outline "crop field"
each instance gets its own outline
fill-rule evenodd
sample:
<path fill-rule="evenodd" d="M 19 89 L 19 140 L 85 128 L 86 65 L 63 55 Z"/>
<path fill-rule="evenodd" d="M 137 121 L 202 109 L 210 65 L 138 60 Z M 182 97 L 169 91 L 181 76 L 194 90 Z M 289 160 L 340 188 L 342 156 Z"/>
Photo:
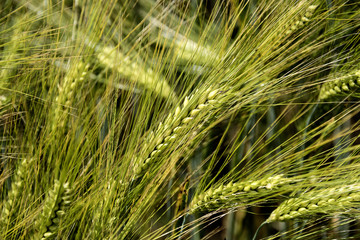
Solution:
<path fill-rule="evenodd" d="M 360 239 L 360 43 L 360 2 L 356 0 L 0 0 L 0 239 L 23 240 L 65 239 L 148 240 L 187 240 Z"/>

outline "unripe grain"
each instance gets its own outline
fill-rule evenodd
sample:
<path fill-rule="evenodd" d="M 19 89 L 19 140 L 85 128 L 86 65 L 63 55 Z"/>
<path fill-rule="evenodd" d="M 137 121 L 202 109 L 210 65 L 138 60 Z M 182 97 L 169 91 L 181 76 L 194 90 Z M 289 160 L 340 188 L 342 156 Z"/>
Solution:
<path fill-rule="evenodd" d="M 356 70 L 349 73 L 343 73 L 334 79 L 328 82 L 322 84 L 320 91 L 319 98 L 321 100 L 326 100 L 332 97 L 341 96 L 347 96 L 351 94 L 350 91 L 354 91 L 358 89 L 360 86 L 360 71 Z"/>
<path fill-rule="evenodd" d="M 124 56 L 121 52 L 114 48 L 107 47 L 103 47 L 97 54 L 98 59 L 101 64 L 115 71 L 132 82 L 141 84 L 144 87 L 155 92 L 158 95 L 168 99 L 177 99 L 164 77 L 159 73 L 153 71 L 148 65 L 145 71 L 144 64 L 140 59 L 132 59 L 128 56 Z"/>
<path fill-rule="evenodd" d="M 301 28 L 305 26 L 307 22 L 311 21 L 310 20 L 313 16 L 315 11 L 318 6 L 316 5 L 311 5 L 306 9 L 304 14 L 297 17 L 287 26 L 284 28 L 286 29 L 285 33 L 286 35 L 290 35 Z"/>
<path fill-rule="evenodd" d="M 27 171 L 29 170 L 29 166 L 32 161 L 32 159 L 29 160 L 25 158 L 21 162 L 18 166 L 12 179 L 11 186 L 11 188 L 8 194 L 7 200 L 3 203 L 3 208 L 1 212 L 0 219 L 0 225 L 7 225 L 10 220 L 11 220 L 12 216 L 12 214 L 15 214 L 17 210 L 19 201 L 21 200 L 20 195 L 23 191 L 24 183 Z"/>
<path fill-rule="evenodd" d="M 66 213 L 72 201 L 73 195 L 73 190 L 70 186 L 68 182 L 61 185 L 59 181 L 55 180 L 53 188 L 49 192 L 45 200 L 43 210 L 39 218 L 36 223 L 36 229 L 37 233 L 32 237 L 35 239 L 39 239 L 41 236 L 41 239 L 52 239 L 57 236 L 58 228 L 61 220 Z"/>
<path fill-rule="evenodd" d="M 151 149 L 153 149 L 144 160 L 135 164 L 135 168 L 134 170 L 137 177 L 139 177 L 145 174 L 146 170 L 156 163 L 157 157 L 161 154 L 174 142 L 190 132 L 193 127 L 192 122 L 197 122 L 202 115 L 209 114 L 213 114 L 212 109 L 221 102 L 222 95 L 218 94 L 220 89 L 213 90 L 209 89 L 204 92 L 205 97 L 199 96 L 200 92 L 195 90 L 195 94 L 189 97 L 185 97 L 182 108 L 178 107 L 175 109 L 174 114 L 169 114 L 163 123 L 161 122 L 158 127 L 156 132 L 149 135 L 147 142 L 154 142 L 157 144 Z M 196 129 L 194 135 L 201 129 Z M 202 127 L 201 123 L 199 127 Z"/>
<path fill-rule="evenodd" d="M 306 219 L 310 219 L 319 214 L 331 215 L 341 213 L 351 214 L 350 210 L 357 206 L 357 202 L 360 201 L 360 184 L 353 184 L 339 187 L 336 187 L 318 190 L 311 190 L 308 192 L 302 194 L 297 198 L 290 198 L 279 205 L 271 214 L 266 222 L 283 221 L 299 218 Z"/>
<path fill-rule="evenodd" d="M 275 190 L 279 189 L 282 186 L 291 182 L 291 179 L 285 178 L 281 175 L 276 176 L 267 178 L 257 181 L 231 182 L 226 185 L 222 185 L 216 188 L 211 188 L 195 197 L 192 201 L 189 208 L 189 213 L 192 213 L 204 211 L 211 211 L 242 206 L 246 206 L 252 199 L 260 198 L 267 194 L 273 194 Z"/>
<path fill-rule="evenodd" d="M 89 65 L 85 65 L 82 61 L 78 61 L 77 64 L 72 65 L 63 80 L 63 81 L 59 87 L 58 95 L 56 98 L 56 104 L 54 112 L 54 116 L 52 130 L 55 131 L 58 127 L 62 128 L 66 125 L 68 117 L 67 114 L 64 114 L 64 106 L 67 107 L 71 106 L 74 97 L 76 92 L 77 88 L 88 74 Z"/>

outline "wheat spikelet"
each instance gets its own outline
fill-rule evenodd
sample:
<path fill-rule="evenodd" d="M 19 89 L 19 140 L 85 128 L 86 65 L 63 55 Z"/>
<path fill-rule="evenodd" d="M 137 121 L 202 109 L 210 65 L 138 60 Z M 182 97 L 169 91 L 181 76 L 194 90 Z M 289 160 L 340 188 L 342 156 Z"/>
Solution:
<path fill-rule="evenodd" d="M 55 100 L 56 104 L 55 110 L 54 111 L 53 130 L 54 132 L 58 127 L 63 129 L 67 122 L 67 114 L 64 114 L 64 106 L 71 106 L 77 89 L 79 85 L 83 82 L 87 75 L 88 71 L 89 65 L 86 65 L 83 61 L 79 61 L 75 64 L 71 65 L 69 70 L 64 79 L 62 83 L 58 88 L 58 95 Z"/>
<path fill-rule="evenodd" d="M 17 169 L 12 179 L 11 188 L 11 190 L 9 191 L 7 200 L 3 203 L 2 209 L 0 217 L 0 226 L 6 226 L 11 219 L 13 214 L 16 213 L 18 206 L 18 202 L 20 201 L 25 182 L 25 175 L 28 170 L 29 164 L 33 161 L 31 160 L 25 159 L 23 160 L 22 160 Z"/>
<path fill-rule="evenodd" d="M 286 19 L 279 21 L 279 26 L 276 33 L 268 40 L 272 44 L 269 48 L 265 53 L 266 54 L 273 52 L 278 52 L 279 48 L 279 44 L 281 45 L 285 43 L 292 35 L 294 33 L 300 30 L 305 27 L 308 22 L 310 22 L 318 6 L 319 5 L 310 5 L 304 10 L 300 5 L 300 12 L 298 7 L 289 10 L 290 15 L 285 14 Z M 287 17 L 291 15 L 291 18 Z M 301 5 L 303 3 L 298 3 Z M 258 57 L 260 55 L 255 55 Z"/>
<path fill-rule="evenodd" d="M 296 17 L 291 21 L 288 24 L 284 25 L 285 32 L 285 36 L 291 35 L 293 33 L 298 30 L 299 30 L 305 26 L 310 21 L 314 14 L 316 9 L 317 9 L 318 5 L 312 5 L 308 6 L 303 14 L 299 15 Z"/>
<path fill-rule="evenodd" d="M 174 49 L 175 53 L 180 59 L 181 61 L 186 63 L 193 62 L 196 64 L 202 65 L 206 65 L 210 63 L 212 66 L 216 66 L 220 61 L 217 55 L 209 49 L 207 47 L 203 46 L 200 45 L 190 39 L 184 37 L 176 40 Z"/>
<path fill-rule="evenodd" d="M 171 89 L 164 77 L 160 73 L 153 71 L 151 67 L 147 66 L 144 69 L 144 63 L 139 59 L 133 60 L 129 56 L 125 56 L 119 51 L 115 48 L 108 47 L 104 47 L 98 52 L 97 57 L 100 63 L 106 67 L 114 70 L 134 83 L 138 83 L 159 95 L 170 100 L 174 99 L 176 102 L 176 96 Z"/>
<path fill-rule="evenodd" d="M 0 61 L 0 90 L 4 85 L 9 84 L 9 79 L 13 76 L 14 72 L 19 64 L 19 59 L 23 58 L 26 36 L 26 32 L 25 25 L 20 24 L 24 21 L 27 21 L 28 16 L 26 15 L 20 19 L 20 17 L 16 19 L 15 28 L 12 34 L 11 38 L 5 46 L 4 52 L 7 53 L 2 55 L 2 61 Z"/>
<path fill-rule="evenodd" d="M 185 97 L 182 107 L 178 106 L 173 113 L 168 116 L 163 123 L 160 123 L 156 132 L 152 132 L 146 142 L 149 143 L 156 143 L 152 150 L 145 159 L 136 163 L 134 169 L 135 173 L 138 177 L 144 175 L 144 174 L 148 168 L 155 164 L 157 157 L 167 149 L 171 144 L 182 136 L 189 133 L 189 131 L 193 126 L 190 122 L 194 122 L 197 117 L 203 114 L 212 114 L 211 109 L 221 102 L 221 90 L 219 89 L 212 90 L 208 89 L 202 95 L 200 91 L 195 91 L 195 95 L 189 97 Z M 146 150 L 147 145 L 143 146 Z M 195 133 L 199 130 L 197 127 Z"/>
<path fill-rule="evenodd" d="M 343 74 L 339 77 L 329 82 L 324 83 L 321 87 L 319 95 L 319 100 L 324 100 L 328 99 L 332 97 L 344 95 L 349 95 L 351 90 L 355 90 L 359 88 L 360 86 L 360 70 L 356 70 L 349 73 Z"/>
<path fill-rule="evenodd" d="M 275 176 L 266 178 L 257 181 L 231 182 L 226 185 L 222 185 L 216 188 L 211 188 L 197 196 L 193 199 L 189 207 L 189 213 L 192 213 L 204 211 L 210 211 L 214 210 L 230 208 L 242 206 L 246 206 L 250 199 L 258 197 L 263 197 L 265 193 L 274 194 L 273 190 L 277 189 L 283 185 L 291 183 L 291 180 L 280 175 Z"/>
<path fill-rule="evenodd" d="M 71 203 L 73 196 L 73 190 L 68 183 L 61 184 L 58 180 L 55 180 L 54 186 L 49 192 L 48 196 L 46 197 L 43 209 L 40 218 L 36 221 L 37 233 L 33 235 L 33 239 L 54 239 L 57 235 L 58 228 L 61 218 L 65 215 L 68 208 Z"/>
<path fill-rule="evenodd" d="M 278 206 L 271 214 L 267 221 L 267 222 L 282 221 L 294 219 L 298 218 L 309 219 L 319 214 L 325 214 L 327 215 L 339 213 L 344 213 L 348 210 L 356 206 L 356 202 L 360 201 L 360 184 L 353 184 L 351 185 L 345 185 L 340 187 L 336 187 L 330 188 L 314 191 L 310 191 L 302 194 L 297 198 L 291 198 L 285 201 Z M 348 211 L 347 214 L 351 214 Z"/>
<path fill-rule="evenodd" d="M 93 214 L 92 215 L 92 220 L 91 218 L 92 224 L 92 225 L 89 231 L 89 238 L 92 239 L 97 239 L 98 237 L 101 233 L 103 228 L 103 224 L 101 218 L 102 217 L 103 201 L 100 201 L 100 202 L 96 207 Z"/>
<path fill-rule="evenodd" d="M 151 16 L 149 20 L 151 26 L 155 26 L 157 28 L 161 30 L 161 37 L 165 40 L 161 42 L 166 46 L 171 44 L 171 49 L 178 58 L 181 63 L 187 64 L 192 63 L 200 65 L 208 65 L 215 66 L 221 61 L 217 54 L 206 46 L 203 46 L 183 35 L 175 31 L 155 18 Z M 150 31 L 156 30 L 151 28 L 150 28 Z"/>
<path fill-rule="evenodd" d="M 110 234 L 109 229 L 113 229 L 116 224 L 116 221 L 120 219 L 119 212 L 120 198 L 115 198 L 114 202 L 112 202 L 113 198 L 111 197 L 114 192 L 112 188 L 116 186 L 116 182 L 113 178 L 108 184 L 103 194 L 103 198 L 99 201 L 93 213 L 92 221 L 92 225 L 90 229 L 88 234 L 91 239 L 98 239 L 106 234 Z M 120 185 L 124 184 L 120 180 Z"/>

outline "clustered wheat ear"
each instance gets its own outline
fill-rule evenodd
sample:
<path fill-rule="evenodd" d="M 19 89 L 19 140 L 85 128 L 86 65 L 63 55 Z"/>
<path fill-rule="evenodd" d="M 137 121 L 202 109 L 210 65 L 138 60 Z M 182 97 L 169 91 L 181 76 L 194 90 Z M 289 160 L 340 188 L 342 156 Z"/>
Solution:
<path fill-rule="evenodd" d="M 137 58 L 133 59 L 129 56 L 126 56 L 119 51 L 118 49 L 109 47 L 101 47 L 97 54 L 97 58 L 102 65 L 113 70 L 119 74 L 123 77 L 126 78 L 134 84 L 139 84 L 143 87 L 149 90 L 154 92 L 158 95 L 170 100 L 176 101 L 176 94 L 172 90 L 170 86 L 167 82 L 164 76 L 162 76 L 159 72 L 155 71 L 143 61 Z"/>
<path fill-rule="evenodd" d="M 134 171 L 137 177 L 143 176 L 148 169 L 155 164 L 158 157 L 176 141 L 180 139 L 195 127 L 193 123 L 200 123 L 198 118 L 206 114 L 213 114 L 212 108 L 213 108 L 220 103 L 222 96 L 220 88 L 215 90 L 209 89 L 203 92 L 199 91 L 195 91 L 195 93 L 189 97 L 185 97 L 182 107 L 178 106 L 173 113 L 169 114 L 163 123 L 161 122 L 155 132 L 151 132 L 147 139 L 143 149 L 150 147 L 151 151 L 144 160 L 135 160 L 137 161 L 134 167 Z M 196 132 L 200 129 L 196 128 Z M 193 136 L 193 132 L 189 136 Z"/>
<path fill-rule="evenodd" d="M 351 90 L 352 91 L 359 89 L 360 85 L 360 70 L 356 70 L 349 73 L 340 75 L 339 77 L 331 81 L 327 82 L 323 84 L 320 90 L 319 99 L 322 100 L 326 100 L 332 97 L 351 94 Z"/>
<path fill-rule="evenodd" d="M 283 186 L 292 183 L 291 179 L 283 177 L 283 175 L 277 175 L 275 176 L 266 178 L 259 180 L 239 182 L 231 182 L 226 185 L 222 185 L 216 188 L 211 188 L 205 192 L 198 195 L 193 199 L 189 207 L 189 212 L 190 214 L 203 211 L 212 211 L 220 209 L 226 209 L 243 206 L 244 207 L 248 205 L 253 199 L 260 200 L 266 195 L 274 195 L 276 190 L 278 190 Z"/>
<path fill-rule="evenodd" d="M 353 213 L 358 213 L 357 207 L 359 207 L 360 195 L 360 184 L 354 184 L 350 185 L 344 185 L 340 187 L 335 187 L 319 190 L 311 190 L 308 192 L 302 193 L 300 197 L 296 198 L 290 198 L 279 205 L 271 214 L 266 222 L 283 221 L 300 218 L 305 219 L 310 219 L 314 217 L 318 214 L 330 215 L 339 213 L 351 215 L 352 212 L 349 210 L 354 210 Z"/>
<path fill-rule="evenodd" d="M 29 166 L 32 161 L 32 159 L 29 160 L 25 158 L 18 166 L 16 171 L 11 180 L 11 188 L 8 194 L 7 200 L 4 201 L 0 217 L 0 226 L 5 226 L 10 222 L 13 215 L 17 214 L 18 204 L 21 199 L 20 197 L 22 194 L 25 182 L 25 175 L 29 169 Z"/>
<path fill-rule="evenodd" d="M 72 201 L 73 195 L 73 190 L 68 183 L 61 184 L 57 179 L 54 183 L 53 189 L 51 189 L 46 197 L 42 212 L 35 224 L 36 229 L 34 230 L 37 232 L 33 235 L 33 239 L 54 239 L 57 235 L 59 225 L 62 218 L 64 216 Z"/>
<path fill-rule="evenodd" d="M 88 74 L 89 65 L 84 63 L 83 61 L 78 61 L 75 63 L 70 65 L 70 67 L 62 83 L 58 88 L 58 95 L 55 99 L 55 103 L 56 105 L 54 109 L 53 129 L 51 130 L 55 131 L 58 127 L 62 129 L 66 126 L 68 114 L 64 113 L 64 107 L 70 107 L 75 96 L 75 93 L 80 84 L 82 83 Z"/>

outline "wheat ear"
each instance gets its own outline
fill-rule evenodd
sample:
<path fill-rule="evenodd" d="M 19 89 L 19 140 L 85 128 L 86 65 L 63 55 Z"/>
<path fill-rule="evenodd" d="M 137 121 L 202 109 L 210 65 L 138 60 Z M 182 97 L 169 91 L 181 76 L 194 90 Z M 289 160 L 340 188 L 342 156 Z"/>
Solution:
<path fill-rule="evenodd" d="M 212 66 L 217 66 L 215 65 L 221 61 L 217 54 L 208 48 L 209 47 L 199 45 L 198 43 L 175 31 L 152 16 L 150 19 L 150 24 L 160 29 L 161 29 L 161 36 L 165 41 L 162 43 L 170 43 L 174 45 L 171 47 L 181 62 L 186 63 L 194 63 L 200 65 L 206 65 L 210 64 Z"/>
<path fill-rule="evenodd" d="M 2 59 L 0 61 L 0 109 L 5 105 L 9 103 L 10 99 L 8 95 L 5 89 L 12 88 L 11 83 L 15 83 L 14 82 L 13 78 L 20 61 L 19 60 L 25 55 L 24 50 L 25 43 L 27 39 L 26 38 L 27 31 L 24 27 L 20 25 L 15 28 L 10 40 L 3 46 L 4 48 L 2 56 L 1 54 Z M 20 23 L 25 20 L 26 21 L 27 16 L 18 19 L 16 20 Z"/>
<path fill-rule="evenodd" d="M 294 219 L 298 218 L 309 219 L 319 214 L 324 214 L 329 215 L 339 213 L 344 213 L 345 211 L 355 207 L 360 199 L 360 184 L 353 184 L 351 185 L 345 185 L 340 187 L 336 187 L 319 190 L 314 190 L 301 194 L 301 196 L 297 198 L 291 198 L 287 200 L 282 203 L 272 212 L 270 216 L 267 220 L 267 222 L 282 221 Z M 346 212 L 349 214 L 352 212 L 348 211 Z"/>
<path fill-rule="evenodd" d="M 25 182 L 25 175 L 28 170 L 29 164 L 33 161 L 31 160 L 26 159 L 22 160 L 17 169 L 12 179 L 11 185 L 11 189 L 8 193 L 8 197 L 7 199 L 3 204 L 1 213 L 0 218 L 0 226 L 6 226 L 11 219 L 12 216 L 16 211 L 18 207 L 18 203 L 23 190 Z"/>
<path fill-rule="evenodd" d="M 66 125 L 67 119 L 67 114 L 64 114 L 64 106 L 71 106 L 75 95 L 75 92 L 80 84 L 84 81 L 88 74 L 89 65 L 87 65 L 81 61 L 76 62 L 78 63 L 72 65 L 68 71 L 61 84 L 58 88 L 58 95 L 55 100 L 56 104 L 54 111 L 53 130 L 57 130 L 57 127 L 62 128 Z"/>
<path fill-rule="evenodd" d="M 65 214 L 71 203 L 73 196 L 73 190 L 68 183 L 64 183 L 62 186 L 59 181 L 56 179 L 53 188 L 49 191 L 48 195 L 45 200 L 44 206 L 40 218 L 36 222 L 37 234 L 33 235 L 34 239 L 52 239 L 57 236 L 58 228 L 61 219 Z"/>
<path fill-rule="evenodd" d="M 335 79 L 329 82 L 324 83 L 321 88 L 320 91 L 319 98 L 320 100 L 324 100 L 328 99 L 332 97 L 343 95 L 349 95 L 351 90 L 355 90 L 359 88 L 360 86 L 360 70 L 356 70 L 349 73 L 343 74 L 342 73 L 341 77 Z"/>
<path fill-rule="evenodd" d="M 115 221 L 119 220 L 120 205 L 121 199 L 116 197 L 113 203 L 112 193 L 114 193 L 113 188 L 117 182 L 113 179 L 107 183 L 107 188 L 103 194 L 103 198 L 98 202 L 94 211 L 93 212 L 92 225 L 88 235 L 92 239 L 97 239 L 105 234 L 109 234 L 106 230 L 114 228 L 117 222 Z M 120 185 L 124 185 L 123 184 L 120 180 Z"/>
<path fill-rule="evenodd" d="M 280 25 L 277 34 L 276 32 L 268 42 L 275 46 L 270 47 L 269 51 L 265 51 L 268 52 L 275 52 L 278 50 L 278 46 L 273 44 L 276 43 L 284 43 L 284 40 L 288 39 L 293 33 L 300 30 L 305 27 L 308 22 L 310 22 L 314 15 L 316 9 L 317 9 L 318 5 L 309 5 L 305 10 L 305 12 L 298 12 L 298 8 L 292 10 L 293 14 L 289 20 L 289 18 L 285 19 L 285 23 L 284 20 L 279 22 Z"/>
<path fill-rule="evenodd" d="M 305 26 L 312 18 L 314 14 L 316 9 L 317 9 L 318 5 L 309 5 L 303 14 L 296 17 L 291 21 L 287 24 L 284 25 L 285 33 L 286 36 L 290 35 L 296 31 L 299 30 Z"/>
<path fill-rule="evenodd" d="M 105 66 L 115 71 L 132 82 L 136 84 L 137 83 L 163 97 L 171 100 L 176 99 L 176 94 L 174 93 L 164 77 L 159 73 L 154 71 L 151 67 L 147 66 L 139 59 L 134 60 L 128 56 L 124 56 L 120 51 L 115 48 L 107 47 L 102 47 L 98 52 L 97 57 L 100 63 Z"/>
<path fill-rule="evenodd" d="M 26 38 L 27 31 L 21 23 L 23 21 L 27 21 L 27 16 L 21 18 L 20 17 L 16 20 L 21 24 L 17 27 L 15 22 L 15 28 L 10 41 L 4 45 L 4 51 L 2 55 L 2 61 L 0 61 L 0 89 L 6 84 L 10 84 L 9 80 L 13 75 L 20 61 L 18 60 L 23 57 L 24 53 L 24 49 Z"/>
<path fill-rule="evenodd" d="M 212 108 L 221 101 L 221 90 L 219 89 L 212 90 L 208 88 L 202 95 L 199 91 L 195 91 L 195 94 L 189 97 L 185 97 L 182 107 L 178 106 L 173 113 L 169 114 L 163 123 L 160 123 L 156 132 L 152 132 L 145 142 L 150 143 L 154 143 L 156 144 L 149 149 L 152 149 L 145 159 L 136 163 L 134 169 L 135 173 L 137 177 L 143 176 L 146 171 L 153 165 L 156 163 L 158 156 L 162 153 L 178 139 L 182 136 L 190 133 L 189 137 L 194 135 L 190 128 L 195 127 L 190 123 L 199 121 L 198 117 L 204 114 L 212 114 L 211 108 Z M 145 143 L 144 147 L 145 149 L 149 146 Z M 200 131 L 197 127 L 194 131 Z"/>
<path fill-rule="evenodd" d="M 276 176 L 265 178 L 260 180 L 239 182 L 231 182 L 226 185 L 222 185 L 215 188 L 211 188 L 197 196 L 193 199 L 189 207 L 189 212 L 190 214 L 198 212 L 207 211 L 212 211 L 222 209 L 227 209 L 236 207 L 245 206 L 253 199 L 261 199 L 264 195 L 269 194 L 274 194 L 274 190 L 278 189 L 283 185 L 291 183 L 291 179 L 282 177 L 284 175 L 276 175 Z"/>
<path fill-rule="evenodd" d="M 181 38 L 176 40 L 175 43 L 175 50 L 174 48 L 175 53 L 179 58 L 182 62 L 186 63 L 193 62 L 196 64 L 202 65 L 206 65 L 211 64 L 212 66 L 216 66 L 220 61 L 219 57 L 207 47 L 202 46 L 193 41 L 192 40 L 185 37 L 181 37 Z"/>

